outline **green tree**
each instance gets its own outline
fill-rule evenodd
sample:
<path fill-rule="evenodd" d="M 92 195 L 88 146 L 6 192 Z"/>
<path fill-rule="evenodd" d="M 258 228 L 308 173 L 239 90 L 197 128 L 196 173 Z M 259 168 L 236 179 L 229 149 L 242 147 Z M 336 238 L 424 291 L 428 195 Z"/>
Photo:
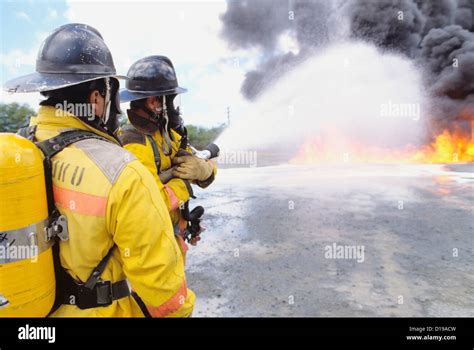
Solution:
<path fill-rule="evenodd" d="M 28 125 L 29 121 L 29 117 L 35 115 L 35 111 L 26 104 L 11 103 L 7 104 L 3 103 L 0 103 L 0 132 L 12 132 L 14 133 L 20 128 Z"/>
<path fill-rule="evenodd" d="M 188 131 L 188 135 L 189 141 L 192 145 L 198 149 L 202 149 L 210 143 L 215 141 L 225 128 L 225 124 L 220 126 L 212 128 L 205 128 L 192 125 L 185 125 Z"/>

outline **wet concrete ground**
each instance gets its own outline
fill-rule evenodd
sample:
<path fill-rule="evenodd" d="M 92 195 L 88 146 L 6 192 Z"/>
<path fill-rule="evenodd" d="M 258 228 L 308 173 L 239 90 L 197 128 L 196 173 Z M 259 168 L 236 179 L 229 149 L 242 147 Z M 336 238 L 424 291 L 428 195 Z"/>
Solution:
<path fill-rule="evenodd" d="M 198 197 L 191 206 L 202 204 L 206 209 L 206 231 L 199 246 L 190 248 L 187 259 L 188 285 L 198 296 L 194 316 L 429 316 L 474 316 L 474 170 L 472 165 L 445 167 L 438 165 L 332 165 L 298 166 L 284 165 L 258 168 L 221 169 L 214 185 L 203 191 L 197 191 Z M 358 246 L 364 248 L 364 259 L 328 259 L 325 253 L 334 244 L 341 246 Z"/>

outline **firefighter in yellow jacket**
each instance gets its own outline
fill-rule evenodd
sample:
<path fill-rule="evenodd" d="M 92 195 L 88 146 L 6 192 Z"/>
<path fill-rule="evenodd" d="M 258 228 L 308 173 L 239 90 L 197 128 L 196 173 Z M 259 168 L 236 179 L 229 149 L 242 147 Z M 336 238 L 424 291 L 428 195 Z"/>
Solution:
<path fill-rule="evenodd" d="M 127 112 L 130 123 L 124 127 L 119 136 L 124 147 L 136 156 L 152 173 L 166 203 L 173 222 L 176 227 L 177 239 L 184 255 L 187 249 L 183 240 L 182 233 L 186 224 L 180 216 L 179 208 L 192 197 L 192 189 L 190 183 L 196 184 L 204 189 L 213 182 L 216 171 L 213 161 L 200 159 L 192 154 L 190 148 L 182 145 L 185 129 L 179 111 L 179 107 L 175 106 L 176 95 L 187 91 L 178 85 L 176 74 L 171 60 L 164 56 L 155 55 L 140 59 L 131 66 L 127 74 L 126 88 L 120 91 L 120 102 L 130 102 L 130 108 Z M 199 240 L 199 236 L 191 240 L 191 244 L 195 244 Z"/>
<path fill-rule="evenodd" d="M 47 98 L 42 102 L 37 116 L 31 120 L 30 131 L 37 141 L 49 140 L 67 130 L 87 131 L 96 137 L 75 142 L 52 157 L 52 188 L 54 195 L 54 205 L 67 222 L 68 239 L 59 242 L 60 264 L 67 277 L 62 286 L 66 295 L 52 315 L 57 317 L 120 316 L 186 317 L 191 314 L 195 296 L 187 288 L 182 254 L 176 242 L 168 210 L 152 175 L 135 156 L 122 148 L 113 133 L 117 129 L 118 99 L 118 83 L 111 54 L 98 31 L 89 26 L 81 24 L 69 24 L 56 29 L 43 43 L 38 56 L 35 73 L 6 82 L 5 89 L 11 92 L 39 92 Z"/>

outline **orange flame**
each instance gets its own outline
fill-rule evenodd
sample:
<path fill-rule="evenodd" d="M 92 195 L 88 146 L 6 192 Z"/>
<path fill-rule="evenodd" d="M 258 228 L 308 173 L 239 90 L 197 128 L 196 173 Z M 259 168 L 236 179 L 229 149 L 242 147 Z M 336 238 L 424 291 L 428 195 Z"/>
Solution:
<path fill-rule="evenodd" d="M 359 142 L 352 141 L 348 142 L 333 132 L 324 136 L 319 136 L 309 139 L 303 144 L 294 158 L 289 161 L 293 164 L 305 164 L 331 162 L 372 163 L 449 163 L 474 162 L 474 137 L 458 130 L 454 131 L 445 130 L 437 135 L 432 143 L 417 148 L 413 145 L 409 145 L 401 149 L 391 149 L 369 146 Z M 474 132 L 474 120 L 473 122 L 473 134 Z"/>

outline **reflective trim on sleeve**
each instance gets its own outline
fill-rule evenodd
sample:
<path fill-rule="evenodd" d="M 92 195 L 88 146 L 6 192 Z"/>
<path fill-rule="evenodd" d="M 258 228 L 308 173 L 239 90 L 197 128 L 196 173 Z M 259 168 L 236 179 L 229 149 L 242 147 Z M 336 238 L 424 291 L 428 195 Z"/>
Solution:
<path fill-rule="evenodd" d="M 169 211 L 175 210 L 178 209 L 179 205 L 179 200 L 175 193 L 174 192 L 169 186 L 165 185 L 163 186 L 168 194 L 170 202 L 170 206 Z"/>
<path fill-rule="evenodd" d="M 184 303 L 186 299 L 187 295 L 187 290 L 186 281 L 183 281 L 183 283 L 175 295 L 170 299 L 161 305 L 157 307 L 147 306 L 148 311 L 152 317 L 165 317 L 177 311 Z"/>

